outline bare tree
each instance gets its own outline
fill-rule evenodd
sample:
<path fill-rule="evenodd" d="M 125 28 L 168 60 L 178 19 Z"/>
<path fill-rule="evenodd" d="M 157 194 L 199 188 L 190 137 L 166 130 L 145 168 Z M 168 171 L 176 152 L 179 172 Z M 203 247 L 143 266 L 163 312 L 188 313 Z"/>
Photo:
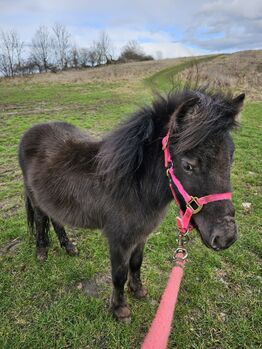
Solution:
<path fill-rule="evenodd" d="M 22 55 L 23 55 L 24 46 L 24 42 L 20 40 L 19 36 L 15 31 L 13 34 L 14 46 L 16 62 L 16 73 L 20 73 L 23 63 Z"/>
<path fill-rule="evenodd" d="M 23 64 L 21 68 L 21 71 L 22 75 L 28 75 L 37 73 L 39 71 L 39 67 L 40 66 L 36 65 L 35 61 L 32 60 L 31 57 L 28 57 L 26 61 Z"/>
<path fill-rule="evenodd" d="M 79 62 L 80 54 L 79 50 L 76 45 L 75 45 L 71 47 L 70 54 L 69 53 L 70 61 L 70 67 L 77 68 L 78 68 L 80 63 Z"/>
<path fill-rule="evenodd" d="M 52 51 L 50 34 L 48 28 L 44 26 L 40 26 L 37 30 L 32 40 L 31 49 L 30 61 L 36 65 L 41 73 L 43 71 L 47 72 L 49 69 L 51 62 L 50 62 Z"/>
<path fill-rule="evenodd" d="M 61 24 L 56 23 L 53 27 L 54 38 L 53 39 L 53 46 L 56 59 L 56 62 L 59 69 L 66 69 L 68 66 L 70 54 L 71 42 L 70 44 L 71 35 L 67 30 L 65 26 Z"/>
<path fill-rule="evenodd" d="M 122 50 L 122 54 L 124 52 L 130 52 L 135 53 L 140 55 L 144 54 L 143 50 L 141 46 L 138 42 L 139 41 L 134 40 L 130 40 L 123 48 Z"/>
<path fill-rule="evenodd" d="M 113 59 L 113 45 L 111 40 L 108 34 L 104 31 L 102 31 L 98 40 L 99 41 L 94 42 L 93 47 L 93 51 L 97 52 L 96 53 L 96 65 L 107 64 L 109 64 Z"/>
<path fill-rule="evenodd" d="M 88 66 L 88 62 L 89 60 L 88 58 L 89 52 L 87 48 L 80 48 L 79 51 L 79 65 L 80 67 L 84 67 Z"/>
<path fill-rule="evenodd" d="M 22 58 L 22 54 L 24 46 L 24 43 L 21 41 L 17 32 L 12 30 L 8 32 L 1 31 L 0 36 L 0 70 L 4 76 L 10 76 L 12 77 L 17 74 L 21 74 Z"/>
<path fill-rule="evenodd" d="M 93 67 L 97 65 L 101 64 L 100 58 L 100 54 L 98 50 L 94 46 L 88 49 L 88 51 L 87 59 L 89 66 L 90 64 L 92 68 Z"/>
<path fill-rule="evenodd" d="M 94 67 L 99 65 L 102 64 L 101 61 L 101 54 L 97 47 L 97 43 L 95 41 L 90 48 L 81 48 L 79 51 L 79 63 L 81 67 Z"/>
<path fill-rule="evenodd" d="M 129 41 L 122 49 L 121 54 L 119 58 L 119 60 L 123 62 L 132 61 L 136 61 L 153 60 L 153 57 L 145 54 L 141 46 L 137 41 L 133 40 L 131 41 Z"/>

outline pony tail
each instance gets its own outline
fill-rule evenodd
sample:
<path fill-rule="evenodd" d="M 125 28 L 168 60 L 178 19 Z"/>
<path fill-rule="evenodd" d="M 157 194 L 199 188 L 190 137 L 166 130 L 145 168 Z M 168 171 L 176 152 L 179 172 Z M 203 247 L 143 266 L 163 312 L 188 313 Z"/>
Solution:
<path fill-rule="evenodd" d="M 35 236 L 36 235 L 35 230 L 35 221 L 34 210 L 32 206 L 30 198 L 26 195 L 25 201 L 25 205 L 27 218 L 27 224 L 29 233 L 33 236 Z"/>
<path fill-rule="evenodd" d="M 33 207 L 30 199 L 28 195 L 27 194 L 25 200 L 25 204 L 27 219 L 27 223 L 28 231 L 31 237 L 35 238 L 37 244 L 39 243 L 38 238 L 36 232 L 36 223 L 35 225 L 36 219 L 36 214 Z M 50 241 L 49 231 L 50 229 L 50 221 L 49 217 L 46 216 L 44 221 L 43 224 L 43 238 L 46 244 L 49 245 Z"/>

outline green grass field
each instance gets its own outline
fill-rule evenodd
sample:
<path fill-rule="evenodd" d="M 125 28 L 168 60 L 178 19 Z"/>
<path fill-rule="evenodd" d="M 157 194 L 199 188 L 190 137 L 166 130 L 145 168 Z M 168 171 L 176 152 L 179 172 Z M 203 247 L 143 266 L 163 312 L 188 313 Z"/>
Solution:
<path fill-rule="evenodd" d="M 168 75 L 181 71 L 182 67 L 175 66 L 150 77 L 142 77 L 136 81 L 127 80 L 63 84 L 58 82 L 47 84 L 35 84 L 28 80 L 0 82 L 0 281 L 0 348 L 21 349 L 51 349 L 55 348 L 96 349 L 139 348 L 156 310 L 172 264 L 172 255 L 176 245 L 175 206 L 171 207 L 167 216 L 157 231 L 150 236 L 146 247 L 142 275 L 149 294 L 147 300 L 139 301 L 127 296 L 132 312 L 132 322 L 128 325 L 116 323 L 108 309 L 111 290 L 108 252 L 106 241 L 99 231 L 68 229 L 70 237 L 76 242 L 80 251 L 79 257 L 69 257 L 60 247 L 52 230 L 52 241 L 47 262 L 43 266 L 36 262 L 34 244 L 27 233 L 23 203 L 22 177 L 17 161 L 17 150 L 19 139 L 26 129 L 36 123 L 53 120 L 64 120 L 98 135 L 113 128 L 116 123 L 139 106 L 152 100 L 149 80 L 154 81 L 159 89 L 166 88 Z M 247 100 L 241 119 L 242 128 L 234 134 L 236 150 L 232 176 L 234 191 L 233 197 L 240 231 L 240 239 L 228 250 L 216 253 L 203 246 L 197 233 L 193 233 L 192 242 L 188 245 L 189 257 L 176 311 L 169 347 L 178 349 L 197 348 L 241 349 L 262 348 L 261 267 L 262 248 L 261 235 L 261 162 L 262 158 L 261 125 L 262 102 Z M 243 202 L 251 202 L 251 210 L 247 211 L 242 206 Z"/>

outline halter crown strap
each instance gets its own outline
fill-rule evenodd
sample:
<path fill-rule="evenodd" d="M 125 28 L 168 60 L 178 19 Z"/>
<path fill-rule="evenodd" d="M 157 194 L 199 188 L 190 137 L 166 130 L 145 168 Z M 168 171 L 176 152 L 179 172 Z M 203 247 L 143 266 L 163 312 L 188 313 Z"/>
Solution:
<path fill-rule="evenodd" d="M 206 204 L 212 202 L 224 200 L 231 200 L 232 197 L 230 192 L 221 193 L 217 194 L 212 194 L 199 198 L 191 196 L 188 194 L 179 180 L 174 173 L 174 167 L 168 145 L 170 130 L 167 134 L 162 140 L 162 147 L 164 154 L 164 158 L 166 173 L 168 177 L 170 182 L 169 187 L 176 202 L 180 207 L 179 215 L 181 216 L 176 218 L 178 228 L 181 233 L 184 233 L 188 231 L 194 229 L 190 223 L 191 218 L 193 214 L 196 214 L 201 211 L 202 207 Z M 176 196 L 173 186 L 175 186 L 183 198 L 186 204 L 186 209 L 184 213 L 182 210 L 180 204 Z"/>

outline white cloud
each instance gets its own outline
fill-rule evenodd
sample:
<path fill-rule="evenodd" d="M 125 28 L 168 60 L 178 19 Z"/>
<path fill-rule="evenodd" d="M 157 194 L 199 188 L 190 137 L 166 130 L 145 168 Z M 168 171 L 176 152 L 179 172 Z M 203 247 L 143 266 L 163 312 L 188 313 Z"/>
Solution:
<path fill-rule="evenodd" d="M 195 19 L 187 29 L 186 42 L 211 51 L 231 51 L 245 49 L 257 49 L 262 47 L 261 42 L 262 44 L 262 0 L 235 0 L 231 1 L 225 0 L 216 1 L 205 3 L 199 10 L 195 17 Z"/>
<path fill-rule="evenodd" d="M 147 23 L 157 23 L 161 25 L 166 24 L 172 24 L 180 19 L 185 18 L 187 13 L 191 13 L 199 8 L 200 4 L 204 2 L 203 0 L 196 0 L 188 2 L 181 0 L 164 0 L 160 1 L 144 0 L 135 0 L 131 1 L 117 0 L 98 0 L 94 1 L 90 0 L 44 0 L 13 0 L 5 1 L 1 0 L 0 5 L 0 11 L 8 15 L 25 14 L 25 13 L 45 16 L 46 14 L 58 16 L 62 13 L 69 15 L 82 14 L 86 14 L 87 18 L 94 15 L 101 15 L 109 20 L 111 24 L 119 23 L 122 19 L 122 25 L 125 21 L 125 25 Z"/>
<path fill-rule="evenodd" d="M 222 13 L 234 16 L 234 17 L 238 16 L 252 19 L 261 18 L 262 10 L 262 4 L 261 0 L 253 0 L 249 1 L 243 0 L 235 0 L 231 1 L 223 0 L 217 1 L 204 3 L 202 7 L 202 12 L 207 13 L 213 14 L 217 14 Z"/>
<path fill-rule="evenodd" d="M 108 28 L 107 32 L 113 43 L 115 50 L 116 55 L 120 53 L 122 47 L 129 41 L 133 40 L 142 41 L 141 45 L 144 50 L 146 54 L 149 54 L 156 58 L 159 56 L 159 50 L 161 53 L 161 57 L 165 58 L 182 57 L 203 54 L 204 52 L 203 50 L 191 49 L 187 47 L 181 43 L 176 42 L 172 42 L 173 40 L 172 36 L 168 33 L 162 32 L 154 32 L 143 30 L 140 31 L 136 30 L 129 30 L 124 28 L 118 27 L 114 27 L 112 28 Z M 83 47 L 91 45 L 92 41 L 98 39 L 100 32 L 100 30 L 92 28 L 84 28 L 80 29 L 74 28 L 69 28 L 76 40 L 75 41 L 78 46 Z"/>
<path fill-rule="evenodd" d="M 183 55 L 189 55 L 192 50 L 191 46 L 196 48 L 193 52 L 213 52 L 255 48 L 261 47 L 262 37 L 262 0 L 187 0 L 163 0 L 159 1 L 145 0 L 126 1 L 122 0 L 66 0 L 7 0 L 0 0 L 0 29 L 8 30 L 14 27 L 20 34 L 24 41 L 29 42 L 38 26 L 42 24 L 49 26 L 56 22 L 66 25 L 72 34 L 79 46 L 89 46 L 102 29 L 107 31 L 115 45 L 117 50 L 129 40 L 139 40 L 147 52 L 152 54 L 156 51 L 162 51 L 164 57 L 173 57 Z"/>
<path fill-rule="evenodd" d="M 199 50 L 191 49 L 180 43 L 164 42 L 157 42 L 153 43 L 146 43 L 141 45 L 146 53 L 151 55 L 155 58 L 158 58 L 158 55 L 161 54 L 161 58 L 185 57 L 190 56 L 195 56 L 203 54 L 204 52 L 203 50 Z"/>

